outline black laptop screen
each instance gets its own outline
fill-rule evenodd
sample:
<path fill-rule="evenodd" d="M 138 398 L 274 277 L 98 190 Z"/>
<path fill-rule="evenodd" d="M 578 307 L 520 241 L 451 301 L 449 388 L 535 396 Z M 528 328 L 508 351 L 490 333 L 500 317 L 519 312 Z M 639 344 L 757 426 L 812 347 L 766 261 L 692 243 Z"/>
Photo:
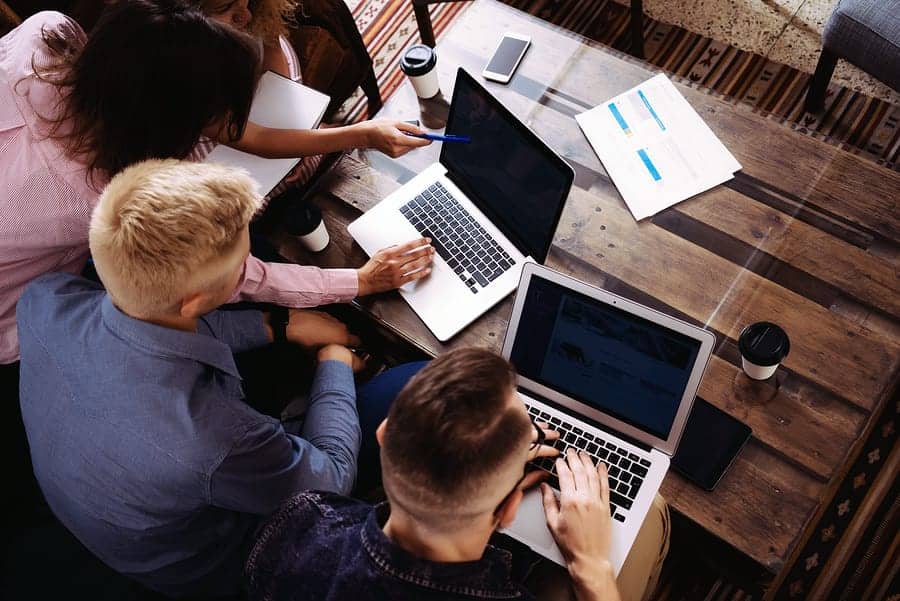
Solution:
<path fill-rule="evenodd" d="M 701 346 L 699 341 L 603 302 L 588 297 L 540 277 L 531 277 L 510 359 L 521 375 L 563 393 L 635 427 L 663 439 L 667 439 Z"/>
<path fill-rule="evenodd" d="M 501 231 L 525 254 L 540 262 L 545 260 L 573 179 L 572 169 L 461 68 L 457 76 L 446 133 L 471 137 L 471 143 L 443 143 L 440 160 L 456 183 Z"/>

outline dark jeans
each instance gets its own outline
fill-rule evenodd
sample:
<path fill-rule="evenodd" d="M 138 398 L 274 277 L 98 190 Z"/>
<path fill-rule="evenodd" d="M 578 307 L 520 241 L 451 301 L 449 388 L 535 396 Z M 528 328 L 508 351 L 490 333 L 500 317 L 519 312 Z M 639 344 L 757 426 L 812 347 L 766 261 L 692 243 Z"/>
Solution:
<path fill-rule="evenodd" d="M 428 363 L 424 361 L 404 364 L 388 370 L 357 389 L 357 406 L 362 434 L 362 442 L 359 455 L 357 480 L 354 492 L 358 494 L 364 494 L 381 483 L 380 449 L 376 439 L 375 432 L 388 413 L 391 404 L 405 384 Z"/>

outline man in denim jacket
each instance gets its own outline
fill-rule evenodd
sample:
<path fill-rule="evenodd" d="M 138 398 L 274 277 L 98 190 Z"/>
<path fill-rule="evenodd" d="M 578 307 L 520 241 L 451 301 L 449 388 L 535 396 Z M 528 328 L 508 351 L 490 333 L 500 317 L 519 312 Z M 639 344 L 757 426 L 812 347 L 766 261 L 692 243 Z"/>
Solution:
<path fill-rule="evenodd" d="M 539 426 L 532 424 L 516 391 L 513 366 L 496 354 L 480 349 L 460 349 L 439 357 L 412 379 L 395 400 L 386 419 L 378 429 L 384 486 L 389 501 L 376 507 L 327 493 L 304 493 L 288 501 L 263 528 L 246 564 L 252 601 L 338 600 L 527 599 L 534 598 L 518 576 L 511 553 L 490 543 L 496 530 L 512 523 L 525 489 L 538 483 L 538 475 L 526 471 L 526 462 L 537 456 L 554 456 L 557 450 L 537 443 Z M 667 525 L 661 521 L 661 551 L 644 554 L 644 528 L 636 546 L 645 561 L 627 562 L 621 573 L 626 582 L 621 598 L 608 557 L 611 535 L 608 482 L 604 466 L 595 467 L 589 457 L 572 452 L 557 461 L 561 493 L 558 501 L 548 486 L 542 485 L 548 525 L 567 561 L 571 581 L 549 587 L 556 593 L 586 600 L 641 599 L 654 566 L 645 556 L 655 557 L 657 572 L 667 545 Z"/>

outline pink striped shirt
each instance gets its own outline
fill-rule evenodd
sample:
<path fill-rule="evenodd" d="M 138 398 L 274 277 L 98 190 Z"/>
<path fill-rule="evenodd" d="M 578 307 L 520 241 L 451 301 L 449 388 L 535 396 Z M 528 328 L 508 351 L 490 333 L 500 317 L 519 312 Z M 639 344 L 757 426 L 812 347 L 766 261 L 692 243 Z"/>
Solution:
<path fill-rule="evenodd" d="M 89 255 L 88 228 L 92 211 L 104 182 L 89 183 L 85 165 L 66 156 L 58 141 L 47 138 L 47 126 L 40 117 L 53 118 L 60 99 L 57 87 L 39 80 L 33 73 L 32 62 L 40 68 L 49 61 L 41 37 L 42 28 L 68 27 L 84 44 L 86 36 L 77 24 L 60 13 L 42 12 L 31 17 L 0 40 L 0 217 L 0 364 L 13 362 L 19 357 L 14 308 L 25 285 L 35 277 L 52 271 L 80 273 Z M 351 269 L 324 270 L 307 266 L 265 263 L 251 256 L 247 260 L 234 299 L 270 302 L 292 307 L 307 307 L 350 300 L 356 296 L 358 283 L 356 271 Z"/>

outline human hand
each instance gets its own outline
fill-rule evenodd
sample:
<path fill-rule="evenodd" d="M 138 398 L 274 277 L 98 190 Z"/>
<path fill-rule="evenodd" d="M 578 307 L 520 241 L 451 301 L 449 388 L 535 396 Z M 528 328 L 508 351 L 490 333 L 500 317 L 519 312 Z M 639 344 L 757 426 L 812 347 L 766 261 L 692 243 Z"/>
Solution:
<path fill-rule="evenodd" d="M 531 445 L 528 456 L 528 461 L 532 461 L 537 458 L 542 457 L 555 457 L 559 455 L 559 451 L 556 447 L 543 443 L 547 441 L 556 441 L 559 437 L 559 433 L 551 429 L 548 423 L 538 420 L 535 423 L 542 432 L 542 437 L 541 444 L 538 444 L 538 433 L 536 429 L 532 432 Z"/>
<path fill-rule="evenodd" d="M 430 274 L 431 270 L 429 266 L 433 258 L 434 248 L 427 245 L 431 242 L 431 238 L 421 238 L 404 244 L 392 246 L 376 252 L 373 256 L 363 267 L 358 270 L 358 295 L 362 296 L 394 289 L 409 282 L 423 278 Z"/>
<path fill-rule="evenodd" d="M 543 484 L 541 489 L 548 526 L 571 571 L 586 570 L 604 567 L 608 570 L 612 533 L 612 523 L 609 504 L 609 487 L 606 467 L 602 463 L 595 467 L 591 458 L 586 454 L 569 449 L 565 457 L 556 459 L 556 467 L 560 486 L 560 497 L 558 502 L 550 486 Z"/>
<path fill-rule="evenodd" d="M 366 127 L 365 134 L 366 146 L 377 150 L 393 158 L 400 157 L 415 148 L 429 145 L 432 141 L 406 135 L 404 132 L 419 134 L 426 132 L 411 124 L 402 121 L 374 120 L 361 124 Z"/>
<path fill-rule="evenodd" d="M 300 309 L 290 309 L 289 314 L 289 319 L 286 329 L 286 336 L 288 340 L 301 346 L 310 351 L 316 351 L 329 344 L 342 345 L 354 347 L 360 345 L 360 338 L 350 333 L 346 325 L 336 318 L 324 312 Z"/>
<path fill-rule="evenodd" d="M 317 357 L 317 361 L 322 362 L 332 360 L 341 362 L 351 367 L 353 373 L 358 373 L 364 369 L 366 364 L 364 360 L 344 346 L 337 344 L 329 344 L 318 350 Z"/>

